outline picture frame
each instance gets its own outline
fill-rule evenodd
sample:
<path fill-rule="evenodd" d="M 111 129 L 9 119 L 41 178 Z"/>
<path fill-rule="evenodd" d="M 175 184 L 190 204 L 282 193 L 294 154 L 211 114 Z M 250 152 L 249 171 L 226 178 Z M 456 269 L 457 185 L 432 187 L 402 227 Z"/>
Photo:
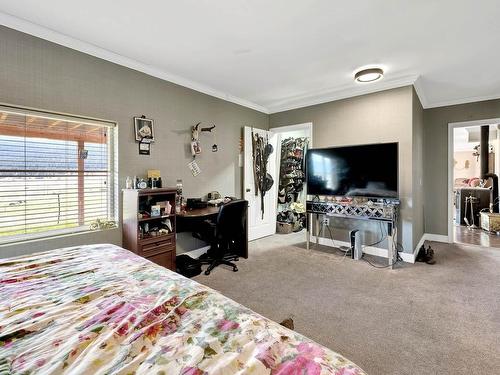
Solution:
<path fill-rule="evenodd" d="M 157 217 L 161 216 L 161 206 L 159 205 L 152 205 L 151 208 L 151 217 Z"/>
<path fill-rule="evenodd" d="M 150 155 L 150 143 L 148 142 L 141 142 L 140 140 L 139 145 L 139 154 L 142 155 Z"/>
<path fill-rule="evenodd" d="M 197 141 L 192 141 L 190 145 L 191 151 L 192 156 L 195 156 L 201 154 L 201 146 L 200 142 L 196 140 Z"/>
<path fill-rule="evenodd" d="M 138 142 L 152 143 L 155 141 L 154 136 L 154 120 L 146 118 L 144 115 L 140 117 L 134 117 L 134 121 L 135 139 Z"/>

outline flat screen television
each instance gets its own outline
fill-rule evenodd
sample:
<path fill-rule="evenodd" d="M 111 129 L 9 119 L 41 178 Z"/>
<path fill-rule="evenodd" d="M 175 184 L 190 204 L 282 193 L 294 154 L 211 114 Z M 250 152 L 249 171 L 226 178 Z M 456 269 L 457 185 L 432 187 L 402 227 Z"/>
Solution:
<path fill-rule="evenodd" d="M 352 196 L 359 196 L 375 198 L 398 198 L 398 143 L 381 143 L 374 144 L 316 149 L 309 149 L 306 155 L 307 187 L 307 195 Z"/>

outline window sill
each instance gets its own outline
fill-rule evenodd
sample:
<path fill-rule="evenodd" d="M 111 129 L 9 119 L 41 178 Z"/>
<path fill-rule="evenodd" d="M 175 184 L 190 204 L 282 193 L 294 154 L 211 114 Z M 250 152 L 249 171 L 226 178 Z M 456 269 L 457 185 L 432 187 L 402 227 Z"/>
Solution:
<path fill-rule="evenodd" d="M 86 227 L 79 230 L 76 228 L 69 229 L 66 231 L 57 231 L 57 233 L 51 233 L 47 232 L 43 235 L 34 236 L 27 236 L 15 238 L 10 239 L 5 241 L 0 241 L 0 248 L 5 247 L 17 245 L 37 243 L 36 242 L 55 240 L 67 238 L 76 237 L 87 235 L 94 233 L 111 232 L 117 230 L 121 230 L 119 226 L 116 227 L 107 229 L 101 229 L 91 230 Z"/>

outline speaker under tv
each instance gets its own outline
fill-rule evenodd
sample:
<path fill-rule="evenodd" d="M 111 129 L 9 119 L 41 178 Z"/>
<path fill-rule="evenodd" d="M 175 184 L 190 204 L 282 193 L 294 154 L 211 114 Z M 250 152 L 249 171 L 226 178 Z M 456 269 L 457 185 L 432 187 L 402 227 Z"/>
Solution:
<path fill-rule="evenodd" d="M 309 149 L 306 155 L 307 194 L 312 195 L 357 197 L 380 198 L 398 198 L 398 143 L 379 143 L 371 144 L 314 149 Z"/>

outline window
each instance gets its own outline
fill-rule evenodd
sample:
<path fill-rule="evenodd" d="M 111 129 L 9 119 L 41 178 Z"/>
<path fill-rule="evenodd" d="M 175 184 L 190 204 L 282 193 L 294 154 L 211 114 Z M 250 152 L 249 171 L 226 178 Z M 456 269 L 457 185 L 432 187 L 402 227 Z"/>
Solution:
<path fill-rule="evenodd" d="M 97 220 L 116 220 L 115 154 L 114 136 L 115 128 L 114 123 L 51 114 L 7 107 L 0 107 L 0 243 L 4 243 L 87 230 Z"/>

